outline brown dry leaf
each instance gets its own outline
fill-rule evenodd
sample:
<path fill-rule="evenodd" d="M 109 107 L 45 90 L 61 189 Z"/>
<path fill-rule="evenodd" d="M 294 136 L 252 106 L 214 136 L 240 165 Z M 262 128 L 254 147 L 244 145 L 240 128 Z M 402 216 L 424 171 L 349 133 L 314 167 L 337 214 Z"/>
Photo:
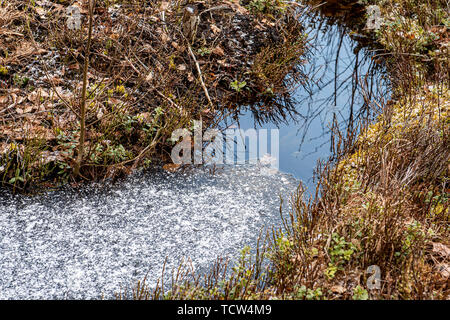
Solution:
<path fill-rule="evenodd" d="M 241 14 L 243 14 L 245 15 L 249 13 L 247 9 L 244 7 L 240 5 L 240 0 L 232 0 L 230 1 L 225 1 L 223 2 L 229 5 L 230 5 L 233 10 Z"/>
<path fill-rule="evenodd" d="M 114 97 L 110 98 L 109 101 L 112 103 L 110 104 L 119 105 L 123 103 L 123 101 L 116 98 L 112 98 Z"/>
<path fill-rule="evenodd" d="M 139 122 L 142 123 L 147 122 L 151 122 L 152 118 L 152 114 L 148 112 L 144 112 L 139 114 L 138 115 L 137 117 Z"/>
<path fill-rule="evenodd" d="M 169 35 L 161 28 L 157 28 L 156 31 L 160 36 L 163 43 L 168 43 L 166 42 L 171 41 L 171 39 Z"/>
<path fill-rule="evenodd" d="M 5 128 L 1 130 L 0 134 L 4 136 L 11 137 L 13 136 L 13 131 L 11 129 Z M 9 143 L 8 145 L 8 149 L 1 152 L 3 153 L 9 150 Z"/>
<path fill-rule="evenodd" d="M 0 96 L 0 105 L 5 104 L 7 104 L 9 101 L 9 97 L 5 95 L 6 96 Z"/>
<path fill-rule="evenodd" d="M 171 40 L 170 36 L 166 33 L 164 31 L 161 36 L 161 38 L 162 42 L 166 43 Z"/>
<path fill-rule="evenodd" d="M 163 167 L 163 169 L 169 172 L 175 172 L 179 169 L 181 165 L 180 164 L 176 164 L 170 163 L 169 164 L 165 164 Z"/>
<path fill-rule="evenodd" d="M 42 138 L 46 140 L 54 140 L 56 137 L 53 131 L 54 130 L 51 130 L 41 126 L 37 127 L 34 127 L 32 132 L 30 133 L 30 137 L 33 138 Z"/>
<path fill-rule="evenodd" d="M 331 287 L 331 291 L 335 293 L 341 294 L 345 293 L 346 289 L 342 286 L 340 285 L 335 285 Z"/>
<path fill-rule="evenodd" d="M 432 251 L 435 253 L 436 253 L 445 258 L 450 258 L 450 248 L 449 248 L 445 245 L 441 243 L 438 243 L 434 242 L 432 243 L 433 247 Z"/>
<path fill-rule="evenodd" d="M 361 246 L 360 241 L 356 239 L 352 239 L 351 242 L 358 250 L 361 250 Z"/>
<path fill-rule="evenodd" d="M 212 30 L 214 34 L 218 34 L 218 33 L 222 32 L 222 30 L 214 24 L 211 24 L 211 30 Z"/>
<path fill-rule="evenodd" d="M 49 97 L 49 93 L 44 90 L 45 89 L 39 88 L 28 95 L 27 97 L 29 101 L 34 103 L 39 104 L 41 98 L 45 99 Z"/>
<path fill-rule="evenodd" d="M 7 153 L 10 149 L 10 144 L 8 144 L 3 142 L 1 143 L 0 144 L 0 154 L 2 154 Z"/>
<path fill-rule="evenodd" d="M 266 29 L 264 27 L 258 24 L 259 25 L 255 25 L 255 29 L 260 31 Z"/>
<path fill-rule="evenodd" d="M 38 110 L 41 111 L 43 111 L 51 109 L 54 106 L 51 103 L 47 102 L 45 103 L 43 103 L 39 104 Z"/>
<path fill-rule="evenodd" d="M 61 86 L 57 86 L 59 87 L 52 88 L 51 92 L 51 99 L 55 101 L 56 100 L 57 102 L 60 98 L 60 97 L 64 99 L 65 100 L 70 100 L 70 99 L 73 95 L 72 93 L 65 91 L 64 90 Z"/>
<path fill-rule="evenodd" d="M 120 34 L 116 33 L 112 33 L 110 36 L 111 39 L 118 40 L 120 38 Z"/>
<path fill-rule="evenodd" d="M 35 106 L 29 105 L 25 106 L 25 107 L 23 111 L 25 113 L 29 113 L 33 111 L 34 107 Z"/>
<path fill-rule="evenodd" d="M 88 14 L 89 10 L 88 12 L 88 6 L 84 6 L 82 2 L 83 1 L 78 1 L 72 6 L 78 7 L 78 10 L 79 8 L 81 14 L 84 14 L 82 15 Z"/>
<path fill-rule="evenodd" d="M 225 54 L 223 49 L 219 46 L 215 47 L 212 51 L 212 53 L 213 53 L 220 56 L 224 56 Z"/>
<path fill-rule="evenodd" d="M 270 21 L 266 19 L 262 19 L 261 22 L 263 24 L 268 25 L 272 27 L 274 27 L 276 24 L 275 23 Z"/>
<path fill-rule="evenodd" d="M 438 272 L 445 278 L 449 278 L 450 276 L 450 265 L 446 263 L 442 263 L 437 265 Z"/>
<path fill-rule="evenodd" d="M 39 15 L 42 20 L 45 20 L 46 18 L 47 10 L 41 7 L 34 7 L 34 9 L 38 15 Z"/>
<path fill-rule="evenodd" d="M 48 51 L 47 50 L 37 47 L 37 48 L 32 44 L 34 43 L 30 42 L 25 41 L 21 43 L 20 47 L 17 48 L 14 54 L 15 57 L 23 57 L 34 54 L 40 55 L 45 53 Z"/>
<path fill-rule="evenodd" d="M 186 65 L 182 64 L 181 64 L 176 68 L 180 71 L 185 71 L 187 69 Z"/>
<path fill-rule="evenodd" d="M 13 103 L 13 104 L 17 104 L 17 95 L 15 93 L 11 93 L 11 95 L 10 95 L 12 99 Z"/>
<path fill-rule="evenodd" d="M 176 49 L 178 50 L 180 47 L 177 42 L 173 41 L 172 41 L 171 45 Z"/>
<path fill-rule="evenodd" d="M 21 96 L 20 96 L 18 97 L 17 97 L 16 101 L 14 101 L 15 103 L 19 105 L 20 104 L 24 101 L 26 100 L 26 98 Z"/>
<path fill-rule="evenodd" d="M 160 6 L 160 10 L 165 11 L 169 8 L 170 3 L 167 1 L 163 1 Z"/>
<path fill-rule="evenodd" d="M 53 77 L 45 80 L 51 84 L 56 85 L 54 86 L 64 83 L 64 80 L 56 76 Z"/>
<path fill-rule="evenodd" d="M 225 67 L 231 67 L 231 64 L 227 63 L 226 60 L 227 59 L 222 59 L 224 60 L 220 60 L 216 61 L 222 66 Z"/>

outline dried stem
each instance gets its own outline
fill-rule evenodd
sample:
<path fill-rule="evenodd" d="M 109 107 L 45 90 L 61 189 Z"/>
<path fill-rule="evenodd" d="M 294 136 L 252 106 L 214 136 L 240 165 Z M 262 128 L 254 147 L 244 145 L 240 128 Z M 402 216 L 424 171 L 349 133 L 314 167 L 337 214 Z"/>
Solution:
<path fill-rule="evenodd" d="M 82 164 L 84 153 L 85 136 L 86 116 L 86 107 L 87 85 L 87 77 L 89 62 L 89 54 L 92 40 L 93 18 L 93 11 L 95 0 L 90 0 L 89 5 L 89 21 L 88 32 L 87 47 L 84 59 L 83 78 L 83 82 L 81 102 L 80 115 L 80 134 L 78 150 L 78 154 L 74 170 L 74 175 L 80 175 L 80 169 Z"/>

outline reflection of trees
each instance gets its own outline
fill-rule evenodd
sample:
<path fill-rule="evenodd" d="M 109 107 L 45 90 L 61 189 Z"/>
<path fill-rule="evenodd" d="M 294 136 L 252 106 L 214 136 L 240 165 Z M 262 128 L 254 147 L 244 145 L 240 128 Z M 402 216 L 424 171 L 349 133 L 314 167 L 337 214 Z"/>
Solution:
<path fill-rule="evenodd" d="M 299 153 L 305 143 L 316 145 L 314 153 L 331 142 L 325 136 L 330 136 L 333 142 L 333 135 L 338 131 L 346 136 L 350 145 L 358 123 L 370 120 L 373 115 L 371 101 L 381 99 L 386 96 L 387 84 L 380 66 L 372 60 L 373 51 L 364 48 L 360 43 L 351 39 L 344 27 L 333 26 L 326 19 L 318 17 L 308 18 L 311 52 L 308 63 L 305 67 L 304 73 L 309 75 L 308 87 L 304 90 L 299 90 L 296 98 L 298 106 L 297 122 L 299 123 L 298 136 L 300 140 Z M 310 133 L 312 126 L 321 125 L 321 134 L 311 137 Z"/>

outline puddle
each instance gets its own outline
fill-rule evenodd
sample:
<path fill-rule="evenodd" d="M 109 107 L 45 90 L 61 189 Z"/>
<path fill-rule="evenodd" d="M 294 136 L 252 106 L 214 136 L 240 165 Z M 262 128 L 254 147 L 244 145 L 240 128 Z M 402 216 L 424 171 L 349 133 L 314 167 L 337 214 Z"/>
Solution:
<path fill-rule="evenodd" d="M 229 121 L 224 123 L 224 128 L 228 126 L 237 126 L 241 129 L 279 129 L 279 169 L 285 173 L 289 173 L 304 183 L 310 190 L 314 189 L 313 174 L 319 160 L 326 161 L 331 154 L 331 130 L 334 118 L 341 132 L 346 132 L 349 125 L 355 127 L 358 120 L 371 117 L 370 107 L 365 103 L 360 79 L 365 79 L 364 85 L 371 98 L 381 95 L 386 96 L 387 81 L 382 75 L 380 68 L 373 64 L 370 52 L 359 48 L 358 43 L 341 29 L 337 27 L 310 21 L 308 32 L 313 49 L 310 57 L 305 67 L 305 74 L 312 75 L 308 87 L 299 87 L 294 93 L 297 115 L 283 123 L 279 124 L 267 123 L 256 125 L 251 112 L 242 115 L 238 123 Z M 245 141 L 247 151 L 249 146 L 248 141 Z"/>

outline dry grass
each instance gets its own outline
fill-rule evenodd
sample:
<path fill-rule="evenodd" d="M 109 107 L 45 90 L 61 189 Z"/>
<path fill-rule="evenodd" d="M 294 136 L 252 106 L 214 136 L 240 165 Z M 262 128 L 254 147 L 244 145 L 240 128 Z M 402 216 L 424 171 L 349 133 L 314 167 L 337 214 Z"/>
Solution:
<path fill-rule="evenodd" d="M 296 209 L 290 213 L 284 232 L 276 237 L 274 244 L 274 274 L 273 285 L 282 297 L 307 298 L 326 299 L 449 299 L 450 254 L 448 188 L 448 177 L 450 169 L 449 126 L 450 95 L 448 89 L 448 39 L 443 32 L 425 45 L 419 35 L 410 38 L 407 46 L 401 43 L 406 39 L 398 31 L 396 24 L 386 24 L 375 36 L 382 45 L 385 53 L 381 54 L 392 79 L 394 100 L 386 103 L 370 101 L 381 112 L 375 123 L 362 125 L 360 133 L 350 148 L 344 140 L 339 140 L 334 150 L 340 150 L 335 163 L 328 163 L 321 171 L 316 198 L 306 204 L 301 187 L 293 200 Z M 417 16 L 415 22 L 425 33 L 442 29 L 442 19 L 448 19 L 448 14 L 436 21 L 436 12 L 448 9 L 445 1 L 429 3 L 429 7 L 411 5 L 411 1 L 391 2 L 376 2 L 382 6 L 382 12 L 395 18 Z M 381 273 L 381 289 L 370 290 L 367 285 L 369 274 L 366 269 L 372 265 L 380 266 Z"/>
<path fill-rule="evenodd" d="M 398 24 L 387 24 L 376 34 L 369 35 L 384 49 L 378 58 L 382 58 L 390 74 L 393 85 L 393 101 L 368 101 L 380 114 L 374 123 L 362 123 L 357 137 L 351 133 L 345 137 L 337 131 L 335 135 L 334 160 L 319 167 L 317 190 L 313 198 L 307 198 L 301 184 L 292 199 L 293 210 L 285 215 L 283 228 L 273 233 L 266 254 L 256 254 L 258 261 L 268 258 L 270 267 L 263 273 L 254 273 L 255 267 L 248 267 L 248 273 L 239 273 L 239 265 L 225 281 L 239 278 L 243 281 L 254 281 L 238 298 L 283 299 L 449 299 L 450 257 L 450 221 L 448 176 L 450 171 L 449 124 L 450 97 L 448 88 L 448 23 L 448 16 L 438 15 L 448 9 L 446 1 L 403 1 L 368 1 L 367 4 L 379 4 L 388 19 L 410 19 L 415 14 L 414 24 L 427 33 L 447 28 L 429 42 L 415 36 L 404 40 L 404 34 L 398 33 Z M 231 297 L 218 285 L 205 291 L 202 283 L 196 282 L 186 297 L 181 290 L 175 297 L 227 299 Z M 369 266 L 378 266 L 381 272 L 380 287 L 371 289 L 368 284 L 372 277 Z M 349 23 L 350 0 L 339 5 L 341 12 L 338 22 Z M 237 290 L 241 289 L 239 282 L 232 282 Z M 147 295 L 146 298 L 164 298 L 156 295 Z M 337 1 L 329 1 L 330 6 L 337 6 Z M 410 21 L 402 26 L 411 26 Z"/>
<path fill-rule="evenodd" d="M 87 19 L 87 1 L 49 2 L 41 7 L 25 0 L 1 1 L 0 43 L 3 50 L 0 54 L 0 115 L 2 123 L 0 133 L 2 186 L 22 191 L 39 186 L 51 186 L 80 180 L 73 173 L 80 148 L 76 146 L 80 138 L 80 113 L 84 57 L 88 55 L 89 61 L 84 152 L 81 162 L 80 175 L 85 181 L 119 176 L 140 167 L 152 166 L 168 161 L 173 143 L 170 139 L 172 132 L 179 128 L 191 128 L 193 120 L 203 119 L 205 130 L 230 114 L 237 116 L 245 105 L 257 115 L 259 120 L 282 119 L 294 109 L 289 97 L 294 85 L 285 78 L 298 79 L 304 76 L 294 68 L 301 59 L 305 46 L 300 23 L 294 18 L 295 10 L 284 8 L 283 14 L 272 11 L 270 16 L 258 13 L 254 15 L 244 7 L 236 3 L 219 1 L 110 1 L 96 0 L 91 50 L 87 50 L 87 28 L 84 22 L 81 30 L 69 30 L 66 24 L 65 7 L 76 2 L 81 9 L 83 19 Z M 41 139 L 40 148 L 32 149 L 36 159 L 26 160 L 23 154 L 32 136 Z M 196 24 L 188 31 L 186 6 L 194 7 Z M 261 80 L 261 66 L 270 65 L 275 78 Z M 276 46 L 285 48 L 275 62 L 271 56 L 263 54 Z M 241 91 L 233 83 L 245 84 Z"/>

